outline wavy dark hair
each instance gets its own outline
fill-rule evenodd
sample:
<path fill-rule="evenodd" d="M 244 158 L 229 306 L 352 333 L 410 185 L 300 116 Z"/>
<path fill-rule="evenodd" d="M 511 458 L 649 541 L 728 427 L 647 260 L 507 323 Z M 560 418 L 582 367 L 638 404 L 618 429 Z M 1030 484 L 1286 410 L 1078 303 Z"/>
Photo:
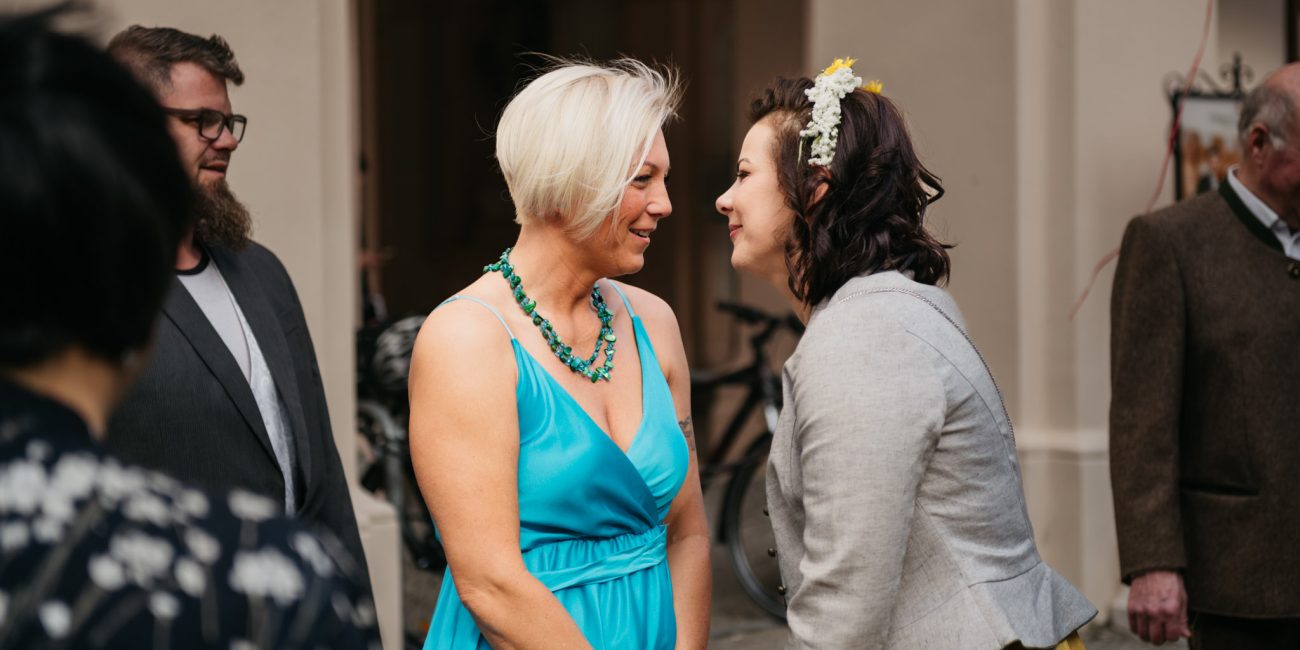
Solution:
<path fill-rule="evenodd" d="M 811 140 L 798 135 L 811 117 L 812 105 L 804 92 L 814 85 L 809 78 L 777 78 L 752 103 L 748 118 L 754 123 L 768 119 L 776 134 L 773 153 L 781 189 L 794 216 L 785 248 L 790 290 L 809 307 L 824 301 L 850 279 L 863 274 L 887 270 L 911 270 L 916 281 L 933 285 L 945 283 L 950 272 L 949 245 L 940 242 L 923 226 L 926 207 L 944 194 L 939 178 L 924 167 L 918 159 L 900 111 L 888 98 L 859 88 L 842 98 L 842 115 L 835 154 L 830 167 L 809 165 Z M 824 197 L 814 199 L 821 183 L 828 185 Z"/>

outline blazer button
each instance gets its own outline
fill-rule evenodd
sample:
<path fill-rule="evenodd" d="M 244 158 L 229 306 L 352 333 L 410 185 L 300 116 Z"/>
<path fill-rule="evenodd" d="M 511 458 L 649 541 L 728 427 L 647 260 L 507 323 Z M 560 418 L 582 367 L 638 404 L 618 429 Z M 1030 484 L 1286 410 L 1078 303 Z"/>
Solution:
<path fill-rule="evenodd" d="M 1293 261 L 1288 268 L 1288 272 L 1289 276 L 1293 279 L 1300 279 L 1300 265 Z"/>
<path fill-rule="evenodd" d="M 766 507 L 764 507 L 762 511 L 765 517 L 766 516 L 770 516 L 769 511 L 770 510 Z"/>
<path fill-rule="evenodd" d="M 786 587 L 783 585 L 779 585 L 777 588 L 777 592 L 783 596 L 786 592 Z"/>
<path fill-rule="evenodd" d="M 771 557 L 776 557 L 778 551 L 774 548 L 768 548 L 767 550 L 767 554 Z"/>

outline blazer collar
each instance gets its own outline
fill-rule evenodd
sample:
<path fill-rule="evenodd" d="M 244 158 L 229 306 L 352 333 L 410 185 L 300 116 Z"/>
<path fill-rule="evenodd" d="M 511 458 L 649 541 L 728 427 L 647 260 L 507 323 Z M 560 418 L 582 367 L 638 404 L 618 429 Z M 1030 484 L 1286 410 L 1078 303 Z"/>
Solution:
<path fill-rule="evenodd" d="M 300 396 L 287 344 L 269 301 L 256 280 L 237 254 L 213 246 L 209 251 L 251 328 L 285 406 L 296 443 L 295 458 L 304 478 L 310 475 L 310 457 Z M 227 347 L 185 287 L 175 278 L 163 306 L 163 314 L 171 320 L 222 386 L 272 461 L 276 459 L 260 410 L 243 373 Z"/>
<path fill-rule="evenodd" d="M 239 255 L 225 249 L 213 247 L 211 253 L 251 328 L 286 408 L 295 440 L 296 458 L 303 477 L 310 476 L 310 459 L 303 405 L 289 346 L 282 326 L 270 299 L 256 276 Z"/>
<path fill-rule="evenodd" d="M 910 272 L 906 273 L 893 270 L 865 274 L 851 278 L 828 298 L 813 308 L 808 320 L 808 325 L 823 312 L 831 306 L 853 295 L 877 290 L 890 289 L 911 289 L 918 284 L 910 278 Z"/>
<path fill-rule="evenodd" d="M 1275 234 L 1271 231 L 1251 212 L 1242 199 L 1231 186 L 1230 182 L 1224 182 L 1219 184 L 1219 192 L 1228 205 L 1231 211 L 1253 236 L 1280 253 L 1284 252 Z"/>
<path fill-rule="evenodd" d="M 197 354 L 221 385 L 270 458 L 275 460 L 275 454 L 257 404 L 247 380 L 225 344 L 189 292 L 177 278 L 173 278 L 162 311 L 188 341 Z"/>

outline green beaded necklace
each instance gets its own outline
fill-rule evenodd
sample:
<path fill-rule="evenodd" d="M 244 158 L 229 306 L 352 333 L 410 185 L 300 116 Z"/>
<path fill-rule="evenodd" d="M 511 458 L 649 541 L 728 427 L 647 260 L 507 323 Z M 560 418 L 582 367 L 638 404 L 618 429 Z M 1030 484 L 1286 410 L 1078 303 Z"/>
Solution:
<path fill-rule="evenodd" d="M 507 248 L 501 255 L 498 261 L 483 267 L 483 273 L 500 272 L 511 287 L 515 299 L 526 316 L 531 317 L 533 324 L 538 327 L 551 350 L 570 370 L 587 378 L 593 383 L 602 380 L 609 382 L 613 368 L 616 336 L 612 327 L 612 314 L 608 309 L 599 289 L 598 283 L 593 285 L 591 296 L 591 305 L 596 312 L 601 324 L 594 351 L 589 359 L 583 359 L 573 354 L 571 347 L 565 344 L 548 320 L 538 312 L 536 301 L 527 296 L 522 287 L 522 280 L 516 273 L 508 258 L 512 248 Z M 603 346 L 605 350 L 605 361 L 600 367 L 595 366 Z"/>

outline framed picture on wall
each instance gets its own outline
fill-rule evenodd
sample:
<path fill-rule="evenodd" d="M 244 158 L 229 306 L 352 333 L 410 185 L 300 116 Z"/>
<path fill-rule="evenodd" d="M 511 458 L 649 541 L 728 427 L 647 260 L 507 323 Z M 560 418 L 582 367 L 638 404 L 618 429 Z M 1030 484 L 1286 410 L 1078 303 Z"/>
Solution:
<path fill-rule="evenodd" d="M 1237 135 L 1237 124 L 1240 111 L 1240 95 L 1190 94 L 1183 99 L 1182 115 L 1175 139 L 1174 159 L 1176 201 L 1204 192 L 1216 190 L 1220 183 L 1226 182 L 1227 170 L 1241 160 L 1241 148 Z"/>

